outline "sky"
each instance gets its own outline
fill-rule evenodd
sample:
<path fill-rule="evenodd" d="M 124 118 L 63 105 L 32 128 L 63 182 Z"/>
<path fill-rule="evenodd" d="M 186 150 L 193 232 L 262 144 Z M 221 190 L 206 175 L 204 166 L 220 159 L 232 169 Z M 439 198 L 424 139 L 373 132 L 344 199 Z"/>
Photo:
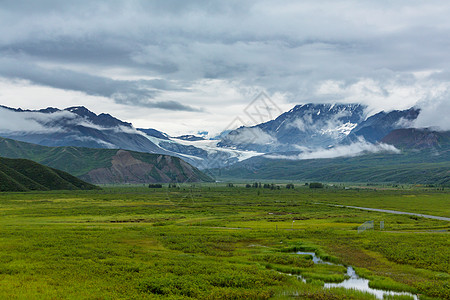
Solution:
<path fill-rule="evenodd" d="M 433 0 L 377 1 L 326 1 L 233 1 L 175 1 L 171 0 L 157 1 L 95 1 L 91 0 L 65 1 L 40 1 L 0 0 L 0 105 L 26 109 L 57 107 L 84 106 L 96 113 L 109 113 L 140 128 L 154 128 L 173 135 L 208 131 L 211 136 L 231 127 L 254 124 L 274 117 L 298 104 L 311 103 L 361 103 L 367 105 L 367 115 L 383 110 L 406 109 L 415 106 L 423 110 L 416 123 L 417 127 L 433 127 L 450 131 L 450 2 Z M 260 120 L 247 112 L 261 104 L 261 95 L 268 99 L 272 111 Z"/>

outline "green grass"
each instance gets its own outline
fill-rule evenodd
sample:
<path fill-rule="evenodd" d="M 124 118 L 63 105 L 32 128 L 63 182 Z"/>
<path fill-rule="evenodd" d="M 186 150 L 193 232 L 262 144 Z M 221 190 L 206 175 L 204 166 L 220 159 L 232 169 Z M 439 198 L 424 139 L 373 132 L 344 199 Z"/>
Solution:
<path fill-rule="evenodd" d="M 230 188 L 217 184 L 184 185 L 177 189 L 151 189 L 141 186 L 106 188 L 96 191 L 0 193 L 0 299 L 266 299 L 270 298 L 331 299 L 375 299 L 372 295 L 341 289 L 323 289 L 323 282 L 339 282 L 345 278 L 346 268 L 342 266 L 314 265 L 308 256 L 294 255 L 295 250 L 313 251 L 322 259 L 355 267 L 357 273 L 371 280 L 371 285 L 388 289 L 415 291 L 427 297 L 448 299 L 450 292 L 448 222 L 341 208 L 314 204 L 318 200 L 336 203 L 366 200 L 371 205 L 381 204 L 395 207 L 399 210 L 420 209 L 424 200 L 435 205 L 429 211 L 435 214 L 449 206 L 447 191 L 409 190 L 405 194 L 415 197 L 403 197 L 405 191 L 391 190 L 381 191 L 365 190 L 360 192 L 326 189 L 312 193 L 309 189 L 279 190 L 248 189 L 240 185 Z M 385 220 L 385 229 L 357 234 L 356 227 L 366 220 Z M 308 281 L 304 283 L 286 273 L 302 275 Z"/>

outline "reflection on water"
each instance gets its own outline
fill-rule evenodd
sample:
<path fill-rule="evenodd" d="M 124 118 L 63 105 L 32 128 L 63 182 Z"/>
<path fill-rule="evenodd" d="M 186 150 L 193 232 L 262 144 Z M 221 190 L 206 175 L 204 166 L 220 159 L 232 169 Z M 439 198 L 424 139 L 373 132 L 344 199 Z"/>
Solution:
<path fill-rule="evenodd" d="M 406 292 L 396 292 L 370 288 L 369 285 L 369 280 L 359 277 L 350 265 L 347 269 L 347 274 L 349 278 L 340 283 L 325 283 L 324 287 L 327 288 L 342 287 L 348 289 L 352 289 L 370 293 L 374 295 L 379 299 L 383 299 L 384 295 L 406 295 L 411 297 L 415 300 L 419 300 L 419 296 Z M 319 264 L 326 264 L 333 265 L 332 263 L 323 261 L 323 260 L 316 256 L 315 252 L 302 252 L 300 251 L 296 254 L 307 255 L 311 255 L 314 263 Z M 304 278 L 300 276 L 299 278 L 305 282 Z"/>
<path fill-rule="evenodd" d="M 313 262 L 317 264 L 324 264 L 333 265 L 332 263 L 324 261 L 320 258 L 316 256 L 315 252 L 306 252 L 298 251 L 297 254 L 306 255 L 311 255 L 312 257 Z"/>

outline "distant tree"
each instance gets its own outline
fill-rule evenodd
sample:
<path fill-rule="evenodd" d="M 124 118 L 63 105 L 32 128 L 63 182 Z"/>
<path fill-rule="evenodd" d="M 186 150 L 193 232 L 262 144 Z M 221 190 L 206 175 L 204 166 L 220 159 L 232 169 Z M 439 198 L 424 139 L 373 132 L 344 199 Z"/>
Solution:
<path fill-rule="evenodd" d="M 286 189 L 294 189 L 294 184 L 290 183 L 286 185 Z"/>
<path fill-rule="evenodd" d="M 251 188 L 253 186 L 249 184 L 245 184 L 247 185 L 244 187 L 249 188 Z"/>
<path fill-rule="evenodd" d="M 232 183 L 228 183 L 227 186 L 230 187 L 234 187 L 234 184 Z"/>
<path fill-rule="evenodd" d="M 151 188 L 162 188 L 162 184 L 149 184 L 148 187 Z"/>
<path fill-rule="evenodd" d="M 264 184 L 263 187 L 264 188 L 272 190 L 278 189 L 279 191 L 280 187 L 281 186 L 278 186 L 272 183 L 273 184 Z"/>
<path fill-rule="evenodd" d="M 313 182 L 309 184 L 309 187 L 312 188 L 322 188 L 325 186 L 321 183 L 317 182 Z"/>

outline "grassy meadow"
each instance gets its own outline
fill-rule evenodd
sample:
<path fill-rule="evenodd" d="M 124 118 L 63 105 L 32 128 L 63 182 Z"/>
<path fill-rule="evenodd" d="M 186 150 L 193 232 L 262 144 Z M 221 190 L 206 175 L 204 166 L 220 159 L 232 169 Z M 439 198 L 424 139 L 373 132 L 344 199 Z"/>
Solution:
<path fill-rule="evenodd" d="M 311 189 L 299 184 L 293 189 L 275 189 L 247 188 L 239 183 L 230 188 L 224 184 L 196 184 L 173 188 L 151 189 L 143 186 L 109 187 L 94 191 L 0 193 L 0 299 L 290 299 L 376 299 L 372 295 L 340 288 L 324 289 L 323 282 L 340 282 L 346 278 L 346 266 L 351 264 L 359 275 L 369 279 L 371 287 L 420 294 L 420 299 L 450 299 L 450 253 L 449 222 L 404 215 L 396 215 L 330 206 L 322 204 L 341 204 L 390 209 L 450 217 L 450 193 L 446 190 L 414 188 L 402 189 L 357 189 L 345 190 L 339 187 Z M 293 254 L 297 250 L 312 251 L 324 260 L 345 265 L 313 264 L 310 256 Z M 375 230 L 357 234 L 357 226 L 369 220 L 375 221 Z M 307 282 L 298 280 L 295 274 L 301 275 Z M 379 221 L 384 221 L 385 228 L 380 230 Z M 388 299 L 413 299 L 402 296 Z"/>

